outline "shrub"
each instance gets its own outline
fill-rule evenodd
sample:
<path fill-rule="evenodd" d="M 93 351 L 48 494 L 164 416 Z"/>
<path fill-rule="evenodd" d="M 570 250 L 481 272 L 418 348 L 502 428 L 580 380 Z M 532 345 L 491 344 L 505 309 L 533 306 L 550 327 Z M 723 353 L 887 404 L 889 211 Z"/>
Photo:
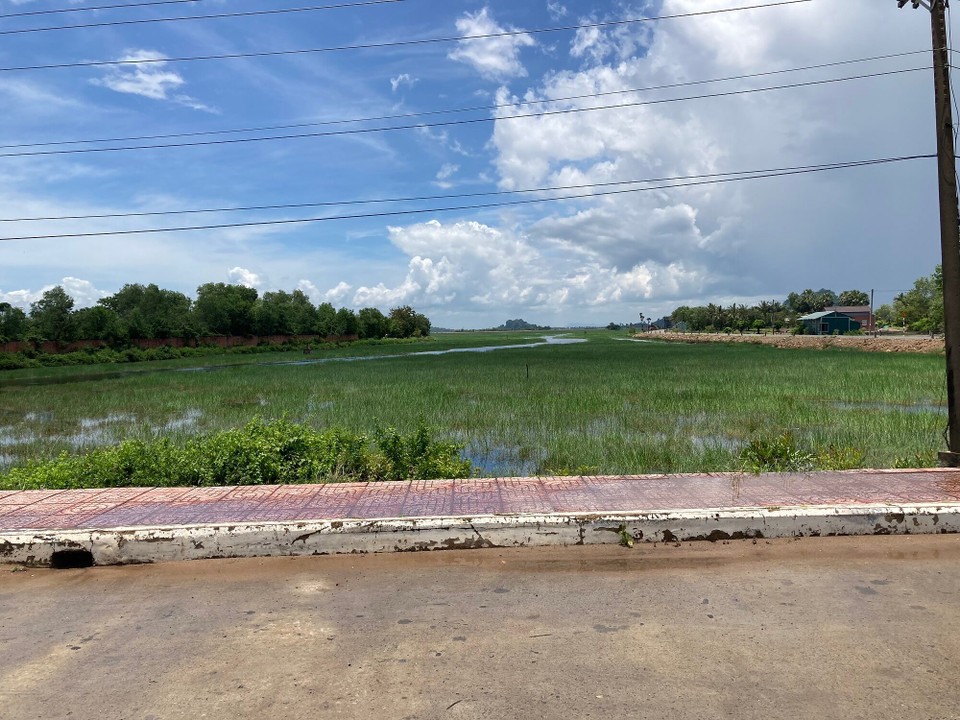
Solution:
<path fill-rule="evenodd" d="M 189 486 L 287 484 L 313 482 L 450 478 L 467 477 L 473 469 L 471 463 L 459 457 L 461 446 L 436 440 L 422 422 L 412 434 L 404 435 L 393 429 L 378 432 L 374 444 L 364 435 L 337 428 L 319 430 L 282 419 L 267 422 L 257 418 L 240 428 L 193 438 L 180 448 L 167 439 L 151 441 L 127 440 L 114 447 L 98 449 L 83 455 L 60 454 L 55 460 L 31 462 L 0 475 L 0 489 L 10 489 L 148 486 Z"/>
<path fill-rule="evenodd" d="M 769 472 L 801 472 L 815 470 L 841 470 L 863 468 L 865 461 L 865 453 L 859 448 L 830 446 L 816 452 L 811 452 L 799 445 L 791 433 L 785 432 L 777 436 L 761 438 L 751 441 L 739 454 L 738 458 L 741 469 L 754 473 Z"/>
<path fill-rule="evenodd" d="M 739 462 L 742 469 L 759 474 L 763 472 L 800 472 L 814 469 L 814 456 L 798 447 L 795 439 L 791 433 L 786 432 L 772 438 L 759 438 L 752 441 L 739 453 Z"/>

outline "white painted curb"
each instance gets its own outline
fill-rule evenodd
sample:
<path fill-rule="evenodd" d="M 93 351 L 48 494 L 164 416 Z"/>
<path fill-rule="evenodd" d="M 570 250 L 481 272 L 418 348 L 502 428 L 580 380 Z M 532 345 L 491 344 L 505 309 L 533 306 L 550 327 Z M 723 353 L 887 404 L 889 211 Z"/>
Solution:
<path fill-rule="evenodd" d="M 54 552 L 89 553 L 94 566 L 214 558 L 373 553 L 497 547 L 546 546 L 618 543 L 625 539 L 624 531 L 636 542 L 716 541 L 734 539 L 905 534 L 943 534 L 960 532 L 960 503 L 922 503 L 906 505 L 872 505 L 685 510 L 653 513 L 639 512 L 499 515 L 397 519 L 281 522 L 57 531 L 21 531 L 0 534 L 0 562 L 46 567 L 55 564 Z"/>

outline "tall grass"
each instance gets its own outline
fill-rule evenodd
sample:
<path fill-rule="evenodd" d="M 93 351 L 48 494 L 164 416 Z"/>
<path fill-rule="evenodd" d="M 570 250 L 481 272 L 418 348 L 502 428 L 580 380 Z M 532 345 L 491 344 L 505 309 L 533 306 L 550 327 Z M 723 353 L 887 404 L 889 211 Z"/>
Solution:
<path fill-rule="evenodd" d="M 829 448 L 854 451 L 868 467 L 932 463 L 947 418 L 935 407 L 943 402 L 943 359 L 935 356 L 779 349 L 759 346 L 691 345 L 621 342 L 613 332 L 590 332 L 584 344 L 471 353 L 301 365 L 262 365 L 264 356 L 231 358 L 231 366 L 192 372 L 137 372 L 56 385 L 22 386 L 25 376 L 0 376 L 0 459 L 12 465 L 127 439 L 149 440 L 161 435 L 181 444 L 193 435 L 242 426 L 254 416 L 285 418 L 319 428 L 340 427 L 367 434 L 386 425 L 411 433 L 422 417 L 442 438 L 466 446 L 465 452 L 483 474 L 680 472 L 736 469 L 741 450 L 754 440 L 787 432 L 812 453 Z M 404 345 L 403 352 L 525 341 L 531 335 L 470 333 L 443 336 L 428 343 Z M 399 354 L 396 346 L 369 346 L 362 355 Z M 44 379 L 69 376 L 74 369 L 45 370 Z M 330 356 L 351 355 L 350 348 L 331 349 Z M 156 367 L 186 367 L 180 360 Z"/>

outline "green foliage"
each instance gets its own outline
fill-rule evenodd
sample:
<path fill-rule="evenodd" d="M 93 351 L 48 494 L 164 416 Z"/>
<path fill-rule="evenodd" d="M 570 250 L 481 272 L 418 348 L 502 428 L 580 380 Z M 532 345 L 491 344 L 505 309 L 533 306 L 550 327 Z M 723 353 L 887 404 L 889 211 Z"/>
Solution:
<path fill-rule="evenodd" d="M 25 337 L 28 327 L 28 319 L 26 313 L 21 309 L 13 306 L 7 302 L 0 302 L 0 342 L 21 340 Z"/>
<path fill-rule="evenodd" d="M 836 304 L 839 306 L 868 306 L 870 303 L 870 297 L 866 292 L 859 290 L 846 290 L 841 292 L 837 298 Z"/>
<path fill-rule="evenodd" d="M 861 449 L 850 447 L 839 447 L 831 445 L 816 453 L 814 457 L 814 464 L 817 470 L 831 471 L 864 468 L 866 455 Z"/>
<path fill-rule="evenodd" d="M 389 320 L 378 308 L 363 308 L 358 312 L 357 317 L 358 334 L 361 339 L 379 339 L 384 337 L 389 334 L 390 330 Z"/>
<path fill-rule="evenodd" d="M 371 481 L 468 477 L 473 465 L 459 456 L 460 445 L 435 440 L 423 422 L 408 436 L 391 429 L 379 432 L 373 445 L 365 435 L 336 428 L 321 431 L 282 419 L 267 422 L 257 418 L 238 428 L 190 439 L 184 446 L 176 446 L 170 439 L 122 441 L 118 446 L 94 450 L 82 455 L 61 454 L 50 461 L 33 461 L 0 475 L 0 489 L 154 486 L 196 486 L 286 484 L 340 481 Z"/>
<path fill-rule="evenodd" d="M 379 452 L 374 469 L 376 476 L 388 480 L 411 479 L 427 479 L 440 477 L 465 478 L 471 471 L 471 462 L 460 459 L 458 453 L 461 448 L 455 444 L 434 441 L 429 430 L 421 420 L 416 430 L 408 436 L 402 436 L 395 428 L 378 429 L 375 434 L 375 443 Z"/>
<path fill-rule="evenodd" d="M 259 296 L 255 289 L 239 285 L 230 285 L 223 283 L 207 283 L 198 287 L 194 308 L 197 318 L 204 329 L 211 334 L 221 335 L 242 336 L 252 334 L 254 322 L 253 310 Z"/>
<path fill-rule="evenodd" d="M 826 289 L 815 291 L 809 288 L 800 293 L 792 292 L 787 296 L 786 304 L 795 312 L 801 315 L 822 311 L 825 307 L 836 305 L 837 301 L 837 296 L 833 291 Z"/>
<path fill-rule="evenodd" d="M 425 337 L 430 334 L 431 324 L 426 316 L 416 312 L 409 306 L 401 306 L 391 309 L 389 316 L 391 336 L 400 338 L 413 337 Z"/>
<path fill-rule="evenodd" d="M 767 472 L 800 472 L 814 469 L 814 456 L 798 447 L 796 440 L 791 433 L 786 432 L 774 437 L 763 437 L 752 440 L 739 454 L 739 463 L 743 470 L 756 473 Z"/>
<path fill-rule="evenodd" d="M 865 461 L 865 453 L 858 448 L 830 445 L 821 451 L 811 452 L 801 446 L 793 434 L 788 431 L 775 436 L 767 436 L 754 439 L 739 452 L 739 464 L 742 470 L 755 473 L 768 472 L 802 472 L 814 470 L 841 470 L 863 468 Z"/>
<path fill-rule="evenodd" d="M 43 293 L 39 300 L 31 304 L 30 319 L 36 332 L 41 339 L 67 342 L 73 339 L 73 321 L 71 313 L 74 305 L 74 301 L 61 286 L 56 286 Z"/>
<path fill-rule="evenodd" d="M 916 280 L 912 289 L 895 297 L 893 304 L 894 325 L 904 322 L 910 329 L 921 332 L 941 331 L 943 327 L 943 291 L 942 270 L 941 266 L 937 265 L 933 274 Z"/>

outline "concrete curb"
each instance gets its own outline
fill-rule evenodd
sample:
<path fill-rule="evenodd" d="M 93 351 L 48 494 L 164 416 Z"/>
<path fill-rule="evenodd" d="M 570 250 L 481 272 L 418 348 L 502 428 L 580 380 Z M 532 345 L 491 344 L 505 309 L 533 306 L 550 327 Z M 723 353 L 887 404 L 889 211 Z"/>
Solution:
<path fill-rule="evenodd" d="M 61 567 L 111 565 L 197 559 L 394 552 L 529 546 L 555 546 L 621 543 L 628 536 L 635 542 L 658 543 L 739 539 L 906 534 L 937 534 L 960 533 L 960 503 L 920 503 L 912 504 L 681 510 L 655 513 L 639 512 L 490 515 L 363 520 L 330 520 L 53 531 L 22 530 L 0 534 L 0 563 Z"/>

